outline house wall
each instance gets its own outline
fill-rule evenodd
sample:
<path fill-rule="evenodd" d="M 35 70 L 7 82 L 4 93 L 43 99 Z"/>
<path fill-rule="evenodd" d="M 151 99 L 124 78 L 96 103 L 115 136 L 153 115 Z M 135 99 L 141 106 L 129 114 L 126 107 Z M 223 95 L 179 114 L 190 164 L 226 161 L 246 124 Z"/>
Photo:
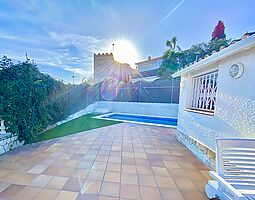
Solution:
<path fill-rule="evenodd" d="M 150 71 L 151 70 L 159 69 L 162 62 L 162 59 L 158 59 L 156 60 L 149 60 L 145 62 L 141 63 L 137 65 L 138 72 Z"/>
<path fill-rule="evenodd" d="M 178 122 L 178 130 L 182 133 L 197 141 L 215 152 L 215 138 L 224 137 L 255 137 L 255 48 L 234 55 L 212 65 L 206 67 L 201 71 L 194 72 L 188 75 L 180 77 L 182 78 L 180 94 Z M 192 82 L 192 77 L 199 74 L 207 71 L 211 71 L 214 69 L 218 69 L 218 89 L 216 97 L 216 107 L 215 114 L 212 116 L 186 111 L 185 110 L 189 104 Z M 244 74 L 238 79 L 232 78 L 229 74 L 229 67 L 235 63 L 242 63 L 244 66 Z"/>

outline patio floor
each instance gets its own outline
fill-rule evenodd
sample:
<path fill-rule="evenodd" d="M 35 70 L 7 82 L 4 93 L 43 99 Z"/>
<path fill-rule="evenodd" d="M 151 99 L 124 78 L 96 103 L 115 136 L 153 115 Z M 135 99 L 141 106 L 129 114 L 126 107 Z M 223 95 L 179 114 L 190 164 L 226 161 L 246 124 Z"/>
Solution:
<path fill-rule="evenodd" d="M 56 199 L 70 200 L 74 199 L 83 200 L 127 200 L 131 199 L 154 200 L 174 200 L 185 199 L 194 200 L 207 199 L 204 193 L 204 186 L 208 179 L 208 168 L 201 163 L 190 151 L 176 140 L 172 129 L 166 128 L 123 123 L 98 129 L 88 131 L 28 146 L 24 146 L 0 156 L 0 199 L 13 199 L 22 200 L 39 199 L 43 200 Z"/>

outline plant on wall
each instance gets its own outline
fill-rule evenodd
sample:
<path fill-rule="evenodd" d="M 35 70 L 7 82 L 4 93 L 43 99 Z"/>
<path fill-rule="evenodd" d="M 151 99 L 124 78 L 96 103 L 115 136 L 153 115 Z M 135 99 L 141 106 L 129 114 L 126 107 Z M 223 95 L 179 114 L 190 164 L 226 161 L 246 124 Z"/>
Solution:
<path fill-rule="evenodd" d="M 177 45 L 177 37 L 172 37 L 172 39 L 171 40 L 167 40 L 166 45 L 169 49 L 166 50 L 163 55 L 163 61 L 160 67 L 159 71 L 159 75 L 162 76 L 169 76 L 178 70 L 181 69 L 197 60 L 206 56 L 212 54 L 213 51 L 219 51 L 222 46 L 226 47 L 227 46 L 228 46 L 231 41 L 231 40 L 226 39 L 225 28 L 224 24 L 220 19 L 214 30 L 212 34 L 212 40 L 206 43 L 204 42 L 197 44 L 192 45 L 189 49 L 183 50 Z"/>
<path fill-rule="evenodd" d="M 11 60 L 4 56 L 0 62 L 1 69 L 0 72 L 0 114 L 5 121 L 9 132 L 18 134 L 19 141 L 24 140 L 27 144 L 36 141 L 38 134 L 49 125 L 65 117 L 66 116 L 67 96 L 63 92 L 68 88 L 61 82 L 57 81 L 49 76 L 42 73 L 38 70 L 35 63 L 28 59 L 24 62 L 20 62 L 17 64 L 13 64 Z"/>

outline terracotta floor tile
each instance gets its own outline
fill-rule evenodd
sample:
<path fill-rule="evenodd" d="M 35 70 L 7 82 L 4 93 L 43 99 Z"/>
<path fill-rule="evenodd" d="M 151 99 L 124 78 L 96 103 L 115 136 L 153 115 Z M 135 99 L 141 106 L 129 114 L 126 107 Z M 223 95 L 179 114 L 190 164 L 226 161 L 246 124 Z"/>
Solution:
<path fill-rule="evenodd" d="M 74 192 L 66 191 L 61 191 L 58 195 L 56 199 L 57 200 L 76 200 L 77 196 L 78 196 L 78 193 Z"/>
<path fill-rule="evenodd" d="M 135 159 L 136 161 L 136 165 L 145 166 L 150 167 L 150 163 L 148 159 Z"/>
<path fill-rule="evenodd" d="M 100 195 L 107 196 L 119 197 L 120 184 L 118 183 L 103 182 L 102 185 L 101 192 L 100 190 Z"/>
<path fill-rule="evenodd" d="M 144 186 L 146 186 L 157 187 L 157 184 L 155 179 L 154 176 L 148 175 L 138 175 L 138 179 L 139 185 Z"/>
<path fill-rule="evenodd" d="M 99 196 L 100 195 L 94 194 L 89 194 L 83 193 L 85 194 L 79 193 L 76 199 L 77 200 L 98 200 Z"/>
<path fill-rule="evenodd" d="M 106 196 L 100 195 L 98 200 L 118 200 L 120 199 L 116 197 Z"/>
<path fill-rule="evenodd" d="M 135 159 L 133 158 L 126 157 L 122 157 L 122 163 L 125 165 L 135 165 Z"/>
<path fill-rule="evenodd" d="M 41 164 L 37 164 L 33 166 L 28 172 L 28 173 L 35 174 L 41 174 L 44 170 L 48 168 L 49 165 Z"/>
<path fill-rule="evenodd" d="M 63 186 L 64 186 L 68 179 L 69 178 L 64 177 L 60 177 L 56 176 L 54 177 L 50 180 L 46 186 L 48 188 L 56 189 L 61 190 Z"/>
<path fill-rule="evenodd" d="M 102 183 L 100 181 L 90 180 L 87 179 L 84 183 L 81 190 L 82 195 L 83 193 L 94 194 L 99 194 L 99 193 L 101 186 Z"/>
<path fill-rule="evenodd" d="M 160 188 L 160 190 L 163 200 L 184 200 L 182 194 L 176 189 L 172 189 Z M 192 198 L 188 199 L 191 200 L 192 200 Z M 198 199 L 193 199 L 196 200 Z"/>
<path fill-rule="evenodd" d="M 173 168 L 174 169 L 178 169 L 182 167 L 175 161 L 163 161 L 166 168 L 172 169 Z"/>
<path fill-rule="evenodd" d="M 193 192 L 189 191 L 183 191 L 181 192 L 185 200 L 195 199 L 198 200 L 205 200 L 209 199 L 205 196 L 206 195 L 199 192 L 197 192 L 191 191 Z"/>
<path fill-rule="evenodd" d="M 73 178 L 86 179 L 87 175 L 88 175 L 89 171 L 90 170 L 86 169 L 77 168 L 77 170 L 76 168 L 71 176 Z"/>
<path fill-rule="evenodd" d="M 150 161 L 150 166 L 153 167 L 165 167 L 163 162 L 160 160 L 150 160 L 149 163 Z"/>
<path fill-rule="evenodd" d="M 90 170 L 89 174 L 87 175 L 87 179 L 94 180 L 102 181 L 104 176 L 105 171 L 104 173 L 104 171 L 96 170 Z"/>
<path fill-rule="evenodd" d="M 203 174 L 201 173 L 199 172 L 201 171 L 195 170 L 185 170 L 185 172 L 189 178 L 190 179 L 194 181 L 205 181 L 207 180 Z"/>
<path fill-rule="evenodd" d="M 65 168 L 60 168 L 58 172 L 57 173 L 58 176 L 69 177 L 71 177 L 72 173 L 74 172 L 75 168 L 69 167 L 63 167 Z"/>
<path fill-rule="evenodd" d="M 137 173 L 136 169 L 136 165 L 132 165 L 122 164 L 122 172 L 129 173 Z"/>
<path fill-rule="evenodd" d="M 142 174 L 153 175 L 153 171 L 152 171 L 151 167 L 141 166 L 137 166 L 137 172 L 138 174 Z"/>
<path fill-rule="evenodd" d="M 39 195 L 39 193 L 42 188 L 38 187 L 31 186 L 27 186 L 25 187 L 15 195 L 14 200 L 22 200 L 26 199 L 27 200 L 31 200 L 35 198 L 38 193 Z"/>
<path fill-rule="evenodd" d="M 177 187 L 174 181 L 171 177 L 165 176 L 167 177 L 159 176 L 155 176 L 155 178 L 159 188 L 164 188 L 177 189 Z"/>
<path fill-rule="evenodd" d="M 6 189 L 1 192 L 0 193 L 0 198 L 7 199 L 14 199 L 12 198 L 26 186 L 22 185 L 18 185 L 13 184 L 9 185 Z"/>
<path fill-rule="evenodd" d="M 38 175 L 31 174 L 24 173 L 20 174 L 17 178 L 16 176 L 16 179 L 11 182 L 14 183 L 22 185 L 26 185 L 32 182 L 37 176 Z"/>
<path fill-rule="evenodd" d="M 87 161 L 84 160 L 80 161 L 80 162 L 77 167 L 78 168 L 90 169 L 92 167 L 93 163 L 92 161 Z"/>
<path fill-rule="evenodd" d="M 155 176 L 170 176 L 168 170 L 166 168 L 156 167 L 152 167 L 153 172 Z"/>
<path fill-rule="evenodd" d="M 135 157 L 136 158 L 147 159 L 147 157 L 146 153 L 134 153 Z"/>
<path fill-rule="evenodd" d="M 121 183 L 127 184 L 138 185 L 138 181 L 137 174 L 133 173 L 122 173 L 121 176 Z"/>
<path fill-rule="evenodd" d="M 193 197 L 199 199 L 204 198 L 204 186 L 209 178 L 208 173 L 208 168 L 204 165 L 184 146 L 177 141 L 173 130 L 168 128 L 122 123 L 115 125 L 92 130 L 52 140 L 39 143 L 28 148 L 22 147 L 10 153 L 5 154 L 1 156 L 0 169 L 0 198 L 11 199 L 15 196 L 16 198 L 37 199 L 85 199 L 126 200 L 143 198 L 147 200 L 152 199 L 161 199 L 166 200 L 170 199 L 183 200 L 183 198 Z M 22 195 L 18 198 L 19 193 Z M 55 196 L 58 191 L 60 192 Z"/>
<path fill-rule="evenodd" d="M 110 156 L 108 162 L 120 164 L 121 162 L 121 157 L 114 156 Z"/>
<path fill-rule="evenodd" d="M 37 196 L 33 198 L 36 200 L 51 200 L 55 199 L 60 191 L 59 190 L 51 189 L 44 188 L 39 192 L 39 194 L 35 195 Z"/>
<path fill-rule="evenodd" d="M 103 162 L 94 162 L 91 168 L 91 169 L 96 170 L 105 170 L 106 168 L 107 163 Z"/>
<path fill-rule="evenodd" d="M 107 169 L 105 170 L 109 171 L 120 172 L 121 170 L 121 164 L 112 163 L 108 163 L 107 165 Z"/>
<path fill-rule="evenodd" d="M 84 182 L 84 179 L 73 178 L 69 178 L 63 187 L 62 190 L 74 192 L 80 192 Z"/>
<path fill-rule="evenodd" d="M 119 183 L 120 181 L 120 172 L 112 172 L 106 171 L 105 175 L 104 176 L 104 181 L 107 182 L 114 182 Z"/>
<path fill-rule="evenodd" d="M 174 178 L 174 180 L 177 186 L 180 191 L 197 191 L 197 189 L 194 184 L 193 182 L 188 179 L 182 178 Z"/>
<path fill-rule="evenodd" d="M 161 198 L 161 197 L 160 193 L 158 189 L 153 187 L 140 187 L 141 199 L 144 200 L 160 200 Z"/>
<path fill-rule="evenodd" d="M 139 187 L 135 185 L 123 184 L 121 184 L 120 195 L 120 197 L 124 198 L 135 199 L 140 199 L 140 194 Z"/>
<path fill-rule="evenodd" d="M 84 155 L 83 154 L 75 153 L 71 155 L 73 156 L 70 157 L 70 159 L 75 160 L 82 160 L 82 159 Z"/>
<path fill-rule="evenodd" d="M 205 184 L 206 185 L 208 181 L 201 181 L 203 182 L 197 181 L 192 181 L 198 190 L 199 191 L 203 193 L 205 188 Z"/>
<path fill-rule="evenodd" d="M 169 169 L 169 173 L 172 177 L 181 178 L 188 178 L 187 174 L 185 173 L 185 169 L 180 168 L 178 169 Z"/>
<path fill-rule="evenodd" d="M 196 166 L 189 162 L 182 161 L 178 161 L 178 165 L 179 164 L 181 168 L 193 169 L 193 170 L 197 169 Z"/>
<path fill-rule="evenodd" d="M 53 176 L 46 175 L 40 174 L 42 175 L 38 175 L 30 184 L 31 186 L 35 186 L 42 187 L 46 186 L 48 183 L 53 177 Z"/>

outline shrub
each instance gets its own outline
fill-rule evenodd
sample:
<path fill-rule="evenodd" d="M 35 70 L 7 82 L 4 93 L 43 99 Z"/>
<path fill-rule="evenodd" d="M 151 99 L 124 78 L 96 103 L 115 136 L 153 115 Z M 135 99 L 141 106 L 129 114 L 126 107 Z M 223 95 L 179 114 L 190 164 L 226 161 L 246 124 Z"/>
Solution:
<path fill-rule="evenodd" d="M 31 143 L 37 140 L 38 134 L 48 126 L 66 117 L 68 113 L 67 109 L 68 107 L 68 98 L 65 92 L 68 88 L 65 84 L 52 78 L 48 75 L 41 73 L 37 68 L 36 64 L 32 62 L 28 59 L 24 62 L 20 62 L 17 64 L 13 64 L 11 60 L 4 56 L 0 62 L 0 115 L 5 121 L 9 132 L 17 134 L 20 141 L 23 140 L 27 143 Z"/>

